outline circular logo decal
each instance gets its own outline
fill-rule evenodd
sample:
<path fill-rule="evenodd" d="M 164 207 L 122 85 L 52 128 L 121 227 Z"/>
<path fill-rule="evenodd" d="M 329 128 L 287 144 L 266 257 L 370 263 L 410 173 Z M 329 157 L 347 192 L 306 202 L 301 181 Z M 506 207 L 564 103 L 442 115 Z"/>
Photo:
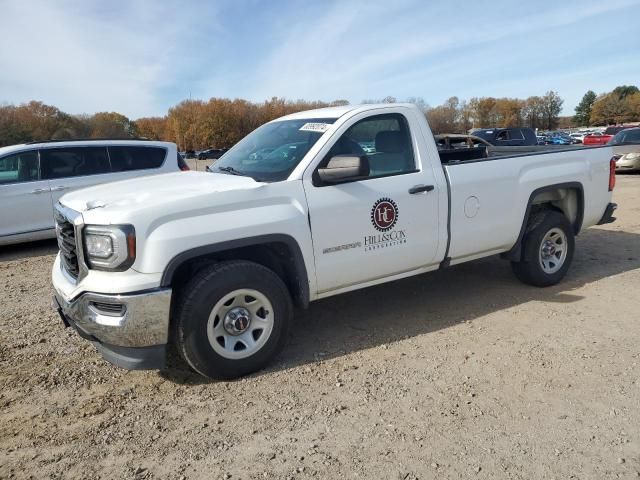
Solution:
<path fill-rule="evenodd" d="M 398 208 L 394 201 L 389 198 L 380 198 L 374 205 L 371 212 L 371 221 L 376 229 L 382 232 L 388 231 L 394 227 L 398 218 Z"/>

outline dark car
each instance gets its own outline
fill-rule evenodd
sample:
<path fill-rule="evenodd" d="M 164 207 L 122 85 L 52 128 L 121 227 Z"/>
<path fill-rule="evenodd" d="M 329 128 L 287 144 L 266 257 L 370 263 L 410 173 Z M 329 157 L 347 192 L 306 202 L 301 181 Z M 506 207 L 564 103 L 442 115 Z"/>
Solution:
<path fill-rule="evenodd" d="M 183 152 L 183 156 L 185 159 L 189 159 L 196 158 L 196 152 L 193 150 L 185 150 L 187 151 Z"/>
<path fill-rule="evenodd" d="M 213 149 L 208 149 L 200 152 L 197 156 L 198 161 L 199 160 L 210 159 L 219 159 L 228 149 L 224 148 L 220 149 L 216 149 L 212 148 Z"/>
<path fill-rule="evenodd" d="M 525 128 L 515 127 L 513 128 L 502 128 L 480 129 L 471 132 L 472 134 L 481 138 L 496 146 L 524 146 L 537 145 L 538 141 L 534 130 L 530 128 Z"/>

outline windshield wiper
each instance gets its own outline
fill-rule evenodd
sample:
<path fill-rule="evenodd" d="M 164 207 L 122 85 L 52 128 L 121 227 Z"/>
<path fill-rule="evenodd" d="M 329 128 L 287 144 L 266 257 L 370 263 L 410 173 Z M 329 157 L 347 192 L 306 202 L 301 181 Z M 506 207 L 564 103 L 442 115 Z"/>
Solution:
<path fill-rule="evenodd" d="M 237 170 L 233 167 L 229 166 L 217 166 L 218 170 L 229 174 L 241 176 L 246 176 L 245 174 Z"/>

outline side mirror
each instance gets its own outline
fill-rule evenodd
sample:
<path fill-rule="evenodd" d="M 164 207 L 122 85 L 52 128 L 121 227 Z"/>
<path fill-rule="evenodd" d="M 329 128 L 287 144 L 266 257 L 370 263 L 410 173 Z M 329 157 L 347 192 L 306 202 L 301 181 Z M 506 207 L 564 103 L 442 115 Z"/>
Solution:
<path fill-rule="evenodd" d="M 350 154 L 344 154 L 332 157 L 324 168 L 318 169 L 318 176 L 323 183 L 330 184 L 342 183 L 342 182 L 368 176 L 370 170 L 367 156 L 358 156 Z"/>

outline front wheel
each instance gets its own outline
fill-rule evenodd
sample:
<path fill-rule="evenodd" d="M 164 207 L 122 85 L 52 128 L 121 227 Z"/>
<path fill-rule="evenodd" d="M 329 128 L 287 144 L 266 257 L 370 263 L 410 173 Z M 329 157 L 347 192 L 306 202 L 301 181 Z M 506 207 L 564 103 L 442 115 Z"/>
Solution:
<path fill-rule="evenodd" d="M 533 215 L 523 239 L 523 254 L 520 262 L 512 262 L 512 268 L 517 278 L 524 283 L 540 287 L 555 285 L 563 279 L 569 268 L 573 257 L 575 246 L 575 240 L 572 225 L 562 213 L 552 210 L 542 210 Z"/>
<path fill-rule="evenodd" d="M 211 378 L 235 378 L 263 368 L 284 345 L 292 318 L 293 309 L 287 288 L 279 276 L 262 265 L 245 261 L 230 261 L 213 265 L 199 273 L 185 288 L 180 305 L 176 313 L 177 348 L 181 355 L 192 368 L 202 375 Z"/>

